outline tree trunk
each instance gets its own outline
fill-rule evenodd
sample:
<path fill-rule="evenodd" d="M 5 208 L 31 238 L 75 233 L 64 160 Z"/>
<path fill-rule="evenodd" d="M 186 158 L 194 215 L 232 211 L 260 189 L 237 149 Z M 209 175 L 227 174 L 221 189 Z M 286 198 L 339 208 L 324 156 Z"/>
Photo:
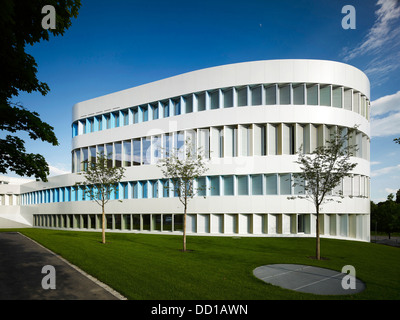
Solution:
<path fill-rule="evenodd" d="M 104 244 L 106 243 L 105 236 L 105 215 L 104 204 L 102 204 L 102 243 Z"/>
<path fill-rule="evenodd" d="M 316 209 L 317 216 L 316 223 L 316 259 L 319 260 L 320 260 L 320 240 L 319 223 L 319 206 L 317 206 Z"/>
<path fill-rule="evenodd" d="M 187 210 L 187 206 L 185 203 L 184 208 L 184 216 L 183 233 L 183 250 L 185 253 L 186 249 L 186 216 Z"/>

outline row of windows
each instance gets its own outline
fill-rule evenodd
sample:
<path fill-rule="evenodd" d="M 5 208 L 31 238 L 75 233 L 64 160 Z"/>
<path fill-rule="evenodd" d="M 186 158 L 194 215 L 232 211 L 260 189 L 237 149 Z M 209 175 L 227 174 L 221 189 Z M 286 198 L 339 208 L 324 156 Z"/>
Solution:
<path fill-rule="evenodd" d="M 280 214 L 237 214 L 187 214 L 186 231 L 195 233 L 246 234 L 312 234 L 311 214 L 298 214 L 294 213 Z M 120 214 L 105 214 L 106 229 L 112 230 L 153 231 L 168 232 L 183 231 L 183 214 Z M 325 219 L 320 219 L 320 233 L 324 235 L 341 236 L 361 239 L 365 238 L 364 226 L 367 216 L 360 214 L 325 214 Z M 101 229 L 102 219 L 102 214 L 46 214 L 46 215 L 33 215 L 33 224 L 38 227 L 57 228 L 67 228 L 93 230 Z"/>
<path fill-rule="evenodd" d="M 19 195 L 9 194 L 0 194 L 0 206 L 3 205 L 19 205 Z"/>
<path fill-rule="evenodd" d="M 258 156 L 294 154 L 302 147 L 303 152 L 310 153 L 317 147 L 323 145 L 337 129 L 337 126 L 319 125 L 311 124 L 273 123 L 271 124 L 252 124 L 203 128 L 169 133 L 91 146 L 73 150 L 72 155 L 72 172 L 79 172 L 85 169 L 89 162 L 95 162 L 97 153 L 102 153 L 108 156 L 108 166 L 126 167 L 139 165 L 156 164 L 159 159 L 174 150 L 182 150 L 185 140 L 189 139 L 193 142 L 195 150 L 197 146 L 202 148 L 204 158 L 217 157 Z M 358 147 L 355 156 L 369 160 L 369 138 L 359 130 L 349 143 Z"/>
<path fill-rule="evenodd" d="M 195 188 L 199 190 L 197 196 L 225 196 L 268 195 L 295 195 L 304 194 L 304 189 L 299 186 L 293 186 L 293 174 L 289 173 L 283 174 L 265 174 L 243 175 L 208 176 L 198 178 L 195 182 Z M 123 199 L 140 199 L 163 198 L 169 198 L 178 196 L 171 180 L 167 179 L 160 179 L 156 180 L 150 180 L 123 182 L 119 184 L 115 190 L 110 196 L 110 200 Z M 26 205 L 58 202 L 81 201 L 89 201 L 90 197 L 81 186 L 72 186 L 70 187 L 62 187 L 27 193 L 22 195 L 22 204 Z M 341 193 L 346 196 L 356 196 L 369 197 L 369 180 L 367 176 L 355 175 L 354 176 L 345 178 L 338 187 L 334 190 L 335 194 Z"/>
<path fill-rule="evenodd" d="M 84 134 L 137 123 L 189 113 L 215 109 L 248 106 L 271 105 L 313 105 L 330 106 L 354 111 L 369 119 L 369 101 L 366 96 L 355 90 L 345 87 L 329 85 L 302 83 L 287 83 L 283 84 L 266 84 L 218 89 L 194 93 L 145 104 L 125 109 L 94 116 L 79 120 L 72 124 L 72 137 Z"/>

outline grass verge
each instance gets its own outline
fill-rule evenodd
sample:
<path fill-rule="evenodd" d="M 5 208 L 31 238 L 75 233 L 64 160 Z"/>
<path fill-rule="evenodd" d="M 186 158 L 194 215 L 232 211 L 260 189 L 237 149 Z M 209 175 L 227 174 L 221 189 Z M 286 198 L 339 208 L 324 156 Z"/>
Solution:
<path fill-rule="evenodd" d="M 314 256 L 315 238 L 279 238 L 188 236 L 188 252 L 181 252 L 182 237 L 173 235 L 136 234 L 128 233 L 106 233 L 107 244 L 100 243 L 101 234 L 97 232 L 81 232 L 37 229 L 33 228 L 17 230 L 53 251 L 130 299 L 163 300 L 228 300 L 295 299 L 400 299 L 400 249 L 376 244 L 343 240 L 321 239 L 321 255 L 329 259 L 318 261 L 307 257 Z M 312 265 L 341 271 L 343 265 L 353 265 L 356 270 L 356 277 L 366 283 L 366 290 L 356 295 L 334 296 L 321 296 L 295 292 L 267 284 L 253 277 L 252 270 L 258 266 L 275 263 L 288 263 Z"/>

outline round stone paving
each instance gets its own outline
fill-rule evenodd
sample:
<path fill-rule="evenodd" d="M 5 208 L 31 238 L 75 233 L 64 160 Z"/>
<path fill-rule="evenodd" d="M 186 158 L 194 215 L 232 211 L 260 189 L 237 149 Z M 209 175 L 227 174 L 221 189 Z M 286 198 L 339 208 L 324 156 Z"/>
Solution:
<path fill-rule="evenodd" d="M 264 281 L 264 282 L 284 288 L 300 292 L 324 295 L 342 295 L 355 294 L 363 291 L 366 287 L 364 283 L 358 279 L 350 276 L 349 274 L 328 269 L 305 265 L 289 264 L 273 264 L 269 265 L 261 266 L 253 270 L 253 275 Z"/>

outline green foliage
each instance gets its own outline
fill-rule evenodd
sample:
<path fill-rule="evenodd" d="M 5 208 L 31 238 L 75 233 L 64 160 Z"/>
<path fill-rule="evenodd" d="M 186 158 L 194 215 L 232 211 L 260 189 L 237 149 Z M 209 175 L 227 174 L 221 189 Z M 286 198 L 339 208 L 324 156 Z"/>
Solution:
<path fill-rule="evenodd" d="M 85 181 L 76 183 L 76 186 L 83 186 L 86 194 L 90 199 L 96 201 L 99 205 L 104 206 L 110 199 L 112 193 L 118 192 L 118 183 L 120 182 L 124 175 L 125 168 L 121 167 L 113 167 L 108 164 L 108 158 L 102 153 L 98 153 L 97 156 L 96 161 L 91 162 L 87 161 L 83 161 L 84 171 L 79 173 L 85 177 Z"/>
<path fill-rule="evenodd" d="M 337 187 L 344 177 L 349 175 L 350 171 L 354 169 L 357 164 L 350 161 L 350 158 L 356 150 L 356 146 L 350 143 L 353 141 L 353 134 L 357 127 L 345 131 L 339 127 L 331 136 L 330 140 L 326 141 L 325 145 L 317 147 L 311 154 L 307 155 L 302 152 L 302 147 L 299 149 L 297 162 L 300 166 L 301 172 L 294 174 L 294 187 L 299 185 L 304 189 L 304 194 L 287 198 L 292 199 L 298 198 L 310 200 L 314 204 L 316 211 L 316 258 L 320 260 L 320 248 L 319 215 L 322 204 L 328 201 L 333 201 L 335 196 L 342 198 L 343 194 L 340 192 L 335 195 L 332 191 Z"/>
<path fill-rule="evenodd" d="M 332 201 L 334 197 L 344 198 L 341 192 L 336 194 L 332 192 L 340 183 L 344 177 L 349 176 L 349 174 L 358 164 L 350 162 L 350 158 L 356 150 L 356 146 L 350 143 L 356 127 L 346 131 L 340 128 L 330 136 L 330 140 L 326 141 L 325 145 L 317 147 L 311 154 L 304 154 L 299 149 L 297 162 L 300 166 L 301 172 L 294 174 L 294 186 L 300 186 L 304 189 L 304 194 L 293 198 L 303 198 L 310 199 L 316 207 L 318 213 L 321 205 L 327 201 Z"/>
<path fill-rule="evenodd" d="M 184 208 L 183 235 L 183 251 L 186 251 L 186 218 L 188 202 L 191 199 L 201 190 L 205 189 L 205 186 L 200 186 L 194 187 L 194 181 L 201 176 L 208 170 L 202 154 L 202 149 L 198 148 L 196 149 L 190 139 L 187 139 L 184 144 L 183 148 L 179 150 L 175 148 L 175 151 L 165 154 L 163 158 L 159 160 L 158 167 L 160 167 L 165 178 L 171 179 L 174 191 L 177 195 Z"/>
<path fill-rule="evenodd" d="M 371 201 L 371 229 L 387 233 L 389 235 L 389 239 L 392 233 L 400 231 L 400 201 L 399 197 L 400 193 L 400 188 L 396 194 L 396 201 L 394 201 L 394 194 L 389 194 L 386 201 L 376 204 Z"/>
<path fill-rule="evenodd" d="M 97 156 L 96 161 L 90 162 L 86 160 L 82 162 L 84 169 L 84 171 L 78 174 L 84 175 L 85 180 L 82 182 L 77 182 L 74 187 L 83 186 L 83 192 L 92 200 L 96 201 L 96 203 L 100 205 L 102 209 L 102 242 L 105 243 L 105 206 L 110 199 L 112 194 L 118 192 L 118 183 L 120 182 L 124 175 L 125 168 L 121 167 L 113 167 L 109 165 L 108 158 L 102 153 L 98 153 Z"/>
<path fill-rule="evenodd" d="M 53 131 L 53 127 L 41 120 L 38 113 L 29 111 L 23 106 L 10 100 L 22 91 L 28 93 L 37 92 L 46 95 L 50 90 L 47 84 L 38 80 L 37 75 L 37 65 L 34 58 L 25 52 L 26 45 L 32 45 L 43 40 L 49 40 L 51 34 L 55 36 L 64 34 L 65 30 L 70 27 L 72 18 L 77 16 L 80 5 L 80 0 L 3 0 L 1 4 L 0 17 L 0 68 L 1 72 L 0 83 L 0 130 L 15 133 L 19 131 L 26 131 L 32 140 L 38 139 L 56 146 L 58 141 Z M 32 154 L 26 153 L 23 139 L 8 134 L 4 139 L 0 139 L 0 173 L 6 173 L 8 169 L 20 175 L 34 176 L 46 182 L 49 169 L 44 157 L 38 154 Z M 53 5 L 56 11 L 56 29 L 43 30 L 41 22 L 43 18 L 42 9 L 44 5 Z"/>
<path fill-rule="evenodd" d="M 194 181 L 201 176 L 207 171 L 206 164 L 203 157 L 201 148 L 195 149 L 189 138 L 185 143 L 182 149 L 178 150 L 176 149 L 168 154 L 164 158 L 160 159 L 157 165 L 161 168 L 164 177 L 171 179 L 174 192 L 178 195 L 179 199 L 184 206 L 187 207 L 188 200 L 193 198 L 199 191 L 204 189 L 205 186 L 200 186 L 194 187 Z"/>

